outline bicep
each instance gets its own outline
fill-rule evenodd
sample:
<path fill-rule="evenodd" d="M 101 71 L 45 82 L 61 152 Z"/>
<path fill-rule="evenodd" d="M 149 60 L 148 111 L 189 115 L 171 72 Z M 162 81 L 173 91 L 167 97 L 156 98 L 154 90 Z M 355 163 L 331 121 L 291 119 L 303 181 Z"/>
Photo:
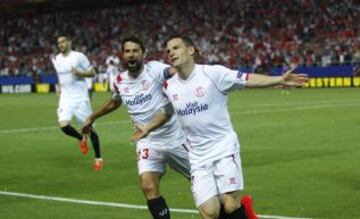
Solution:
<path fill-rule="evenodd" d="M 244 87 L 248 79 L 248 73 L 243 72 L 239 70 L 233 70 L 220 65 L 218 66 L 213 66 L 213 68 L 207 74 L 208 76 L 219 90 L 222 92 L 227 93 L 227 92 L 235 89 L 239 89 Z"/>

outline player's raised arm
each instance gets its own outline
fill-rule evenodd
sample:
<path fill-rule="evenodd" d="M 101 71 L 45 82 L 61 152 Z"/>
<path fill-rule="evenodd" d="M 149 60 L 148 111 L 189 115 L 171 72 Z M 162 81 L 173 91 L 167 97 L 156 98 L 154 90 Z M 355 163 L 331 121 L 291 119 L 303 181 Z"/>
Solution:
<path fill-rule="evenodd" d="M 270 76 L 257 74 L 255 73 L 249 74 L 249 77 L 245 86 L 248 87 L 264 87 L 278 85 L 285 85 L 293 87 L 299 86 L 303 86 L 309 79 L 307 74 L 300 74 L 294 73 L 295 68 L 292 68 L 280 76 Z"/>

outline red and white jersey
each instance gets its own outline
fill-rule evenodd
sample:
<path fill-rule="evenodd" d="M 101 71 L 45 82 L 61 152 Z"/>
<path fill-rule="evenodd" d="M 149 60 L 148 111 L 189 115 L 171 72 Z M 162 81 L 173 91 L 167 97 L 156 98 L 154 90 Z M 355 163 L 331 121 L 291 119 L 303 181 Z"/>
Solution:
<path fill-rule="evenodd" d="M 193 71 L 189 77 L 185 80 L 180 79 L 177 74 L 164 83 L 164 92 L 172 103 L 185 132 L 186 137 L 191 145 L 189 156 L 192 167 L 205 164 L 206 162 L 220 159 L 223 157 L 239 152 L 239 147 L 236 134 L 233 129 L 228 110 L 227 103 L 228 99 L 227 94 L 230 90 L 242 88 L 246 83 L 248 74 L 240 71 L 235 71 L 219 65 L 200 65 L 196 64 Z"/>
<path fill-rule="evenodd" d="M 60 98 L 60 102 L 67 102 L 80 101 L 89 99 L 87 85 L 83 77 L 77 77 L 72 74 L 71 70 L 72 66 L 80 71 L 89 71 L 92 67 L 87 57 L 82 53 L 75 51 L 71 51 L 66 57 L 61 53 L 52 58 L 51 60 L 56 71 L 58 78 L 61 91 Z"/>
<path fill-rule="evenodd" d="M 155 61 L 151 61 L 144 65 L 143 72 L 135 79 L 128 75 L 128 70 L 118 74 L 115 78 L 113 99 L 117 99 L 121 98 L 123 104 L 127 105 L 127 110 L 130 115 L 131 119 L 134 124 L 146 125 L 152 120 L 157 112 L 166 105 L 170 103 L 166 97 L 162 92 L 162 86 L 166 78 L 166 70 L 169 66 L 165 64 Z M 149 133 L 149 134 L 145 139 L 150 140 L 153 142 L 161 142 L 161 144 L 177 141 L 184 141 L 185 137 L 180 125 L 175 115 L 162 126 Z"/>

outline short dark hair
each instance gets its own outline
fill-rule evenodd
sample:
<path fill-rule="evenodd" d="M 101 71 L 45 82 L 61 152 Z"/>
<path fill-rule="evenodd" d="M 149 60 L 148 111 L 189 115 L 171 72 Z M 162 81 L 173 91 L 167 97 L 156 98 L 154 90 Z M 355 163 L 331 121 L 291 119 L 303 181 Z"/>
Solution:
<path fill-rule="evenodd" d="M 56 37 L 57 39 L 61 37 L 64 37 L 68 39 L 69 40 L 71 39 L 71 35 L 70 32 L 72 31 L 65 29 L 61 29 L 56 32 Z"/>
<path fill-rule="evenodd" d="M 130 42 L 134 43 L 139 45 L 143 53 L 144 51 L 145 53 L 145 46 L 143 42 L 139 37 L 135 36 L 127 36 L 129 37 L 125 37 L 122 41 L 121 44 L 121 48 L 123 52 L 125 43 Z"/>
<path fill-rule="evenodd" d="M 177 38 L 182 40 L 187 47 L 191 47 L 190 46 L 194 48 L 195 50 L 194 56 L 197 57 L 195 56 L 201 55 L 199 50 L 196 46 L 194 42 L 190 37 L 184 35 L 178 34 L 177 34 L 170 36 L 166 41 L 164 45 L 165 48 L 167 44 L 170 40 L 175 39 Z"/>

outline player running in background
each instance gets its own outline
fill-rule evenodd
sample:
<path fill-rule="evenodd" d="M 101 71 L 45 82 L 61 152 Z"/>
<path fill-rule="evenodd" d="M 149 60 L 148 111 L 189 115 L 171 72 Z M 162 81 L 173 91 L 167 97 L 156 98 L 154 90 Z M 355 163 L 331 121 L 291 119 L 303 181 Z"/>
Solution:
<path fill-rule="evenodd" d="M 178 73 L 165 82 L 164 92 L 171 102 L 184 130 L 190 145 L 188 149 L 191 168 L 192 191 L 196 205 L 204 219 L 215 219 L 219 217 L 221 204 L 223 205 L 226 216 L 221 216 L 230 219 L 253 219 L 258 218 L 253 210 L 251 197 L 247 195 L 242 198 L 240 192 L 244 187 L 240 153 L 240 146 L 237 135 L 234 131 L 232 125 L 227 107 L 228 92 L 245 87 L 265 87 L 280 84 L 291 86 L 302 86 L 308 79 L 306 74 L 292 74 L 293 69 L 288 71 L 283 76 L 267 76 L 256 74 L 250 74 L 239 71 L 232 70 L 220 65 L 202 65 L 194 63 L 198 51 L 192 40 L 188 37 L 179 35 L 171 38 L 166 42 L 166 49 L 169 60 Z M 156 118 L 146 126 L 138 126 L 139 132 L 132 137 L 136 140 L 151 133 L 151 127 L 166 121 L 166 116 L 161 116 L 164 120 Z"/>
<path fill-rule="evenodd" d="M 169 76 L 169 66 L 156 61 L 150 61 L 144 65 L 145 47 L 142 41 L 136 37 L 129 37 L 122 40 L 123 65 L 126 70 L 116 76 L 116 80 L 114 84 L 115 91 L 110 99 L 99 109 L 90 115 L 82 128 L 83 132 L 87 133 L 91 128 L 92 123 L 97 119 L 111 112 L 120 107 L 122 103 L 126 106 L 132 122 L 138 124 L 143 125 L 149 123 L 159 112 L 163 112 L 167 115 L 172 117 L 166 122 L 150 128 L 154 131 L 144 138 L 136 142 L 137 164 L 141 187 L 147 201 L 148 208 L 154 219 L 170 219 L 170 212 L 165 200 L 160 194 L 159 190 L 160 178 L 165 172 L 166 164 L 190 180 L 190 165 L 188 159 L 186 148 L 186 140 L 180 124 L 175 116 L 171 116 L 172 110 L 166 109 L 172 106 L 162 92 L 162 84 Z"/>
<path fill-rule="evenodd" d="M 60 53 L 54 57 L 51 60 L 58 76 L 59 90 L 60 94 L 57 112 L 59 125 L 62 131 L 67 135 L 79 140 L 81 152 L 86 155 L 88 151 L 88 144 L 87 146 L 86 136 L 81 135 L 70 123 L 73 117 L 81 124 L 83 124 L 88 116 L 92 113 L 89 97 L 87 85 L 85 81 L 85 77 L 92 77 L 95 75 L 95 71 L 91 65 L 87 57 L 83 53 L 71 50 L 71 44 L 70 40 L 66 34 L 58 35 L 57 44 Z M 95 153 L 94 170 L 102 170 L 102 159 L 100 149 L 99 137 L 93 128 L 89 133 L 90 138 Z"/>

